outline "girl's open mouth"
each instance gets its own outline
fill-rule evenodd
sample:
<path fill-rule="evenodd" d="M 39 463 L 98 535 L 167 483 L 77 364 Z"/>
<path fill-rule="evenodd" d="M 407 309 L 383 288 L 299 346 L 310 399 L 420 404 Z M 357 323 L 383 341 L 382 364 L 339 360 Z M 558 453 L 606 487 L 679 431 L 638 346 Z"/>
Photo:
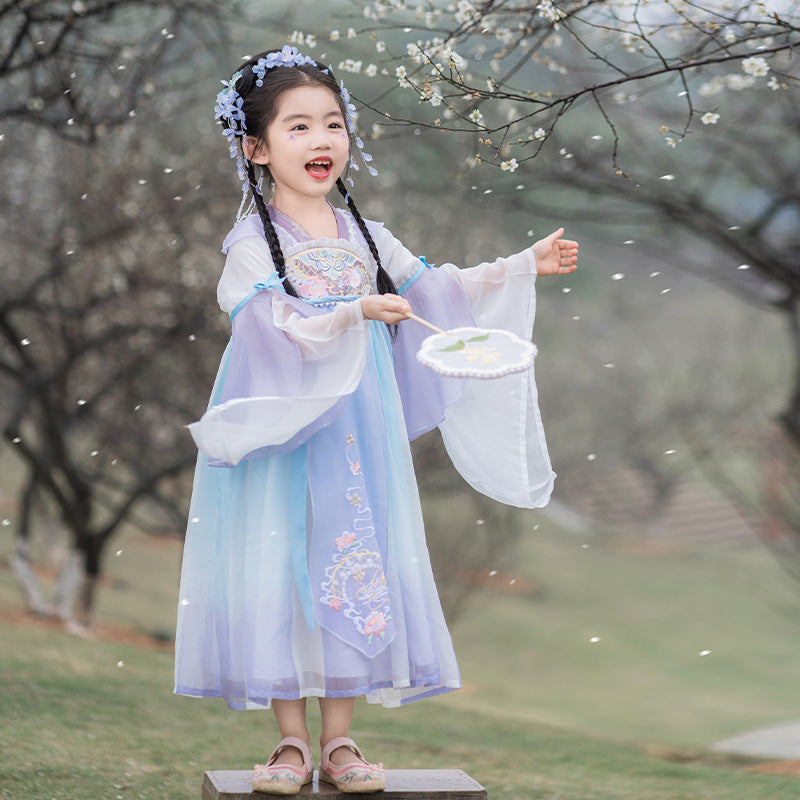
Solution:
<path fill-rule="evenodd" d="M 309 162 L 305 165 L 306 171 L 313 177 L 319 179 L 325 179 L 330 175 L 333 163 L 331 158 L 323 157 Z"/>

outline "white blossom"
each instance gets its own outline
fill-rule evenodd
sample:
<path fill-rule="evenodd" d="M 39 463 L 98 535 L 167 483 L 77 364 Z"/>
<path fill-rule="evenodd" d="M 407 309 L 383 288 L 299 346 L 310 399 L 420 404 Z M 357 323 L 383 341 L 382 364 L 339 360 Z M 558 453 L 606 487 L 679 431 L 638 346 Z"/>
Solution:
<path fill-rule="evenodd" d="M 396 68 L 395 74 L 398 80 L 399 85 L 403 88 L 407 88 L 411 85 L 407 78 L 407 72 L 405 66 L 401 65 Z"/>
<path fill-rule="evenodd" d="M 701 117 L 701 121 L 703 125 L 713 125 L 717 123 L 720 117 L 718 113 L 707 112 Z"/>
<path fill-rule="evenodd" d="M 347 59 L 339 63 L 338 70 L 353 73 L 360 73 L 361 71 L 363 62 L 360 60 Z"/>
<path fill-rule="evenodd" d="M 732 74 L 732 75 L 727 76 L 726 83 L 729 88 L 735 91 L 739 91 L 752 86 L 755 84 L 755 77 L 751 75 Z"/>
<path fill-rule="evenodd" d="M 533 137 L 538 140 L 543 140 L 546 136 L 546 131 L 541 126 L 533 133 Z"/>
<path fill-rule="evenodd" d="M 347 34 L 347 38 L 349 39 L 356 38 L 357 34 L 354 28 L 350 27 L 352 28 L 348 28 Z"/>
<path fill-rule="evenodd" d="M 386 45 L 384 41 L 380 40 L 376 42 L 376 50 L 379 54 L 380 53 L 384 52 L 386 49 Z"/>
<path fill-rule="evenodd" d="M 375 64 L 371 63 L 364 70 L 364 74 L 370 77 L 376 76 L 378 72 L 378 68 Z"/>
<path fill-rule="evenodd" d="M 509 160 L 503 161 L 500 166 L 503 171 L 515 172 L 518 167 L 518 162 L 514 157 Z"/>
<path fill-rule="evenodd" d="M 430 101 L 431 106 L 437 107 L 441 105 L 443 101 L 443 97 L 438 90 L 433 90 L 431 93 L 429 103 Z"/>
<path fill-rule="evenodd" d="M 316 36 L 312 34 L 307 34 L 305 42 L 306 47 L 311 48 L 311 49 L 315 48 L 317 43 Z"/>
<path fill-rule="evenodd" d="M 459 0 L 456 8 L 455 19 L 460 25 L 471 21 L 477 17 L 478 13 L 471 3 L 466 0 Z"/>
<path fill-rule="evenodd" d="M 483 121 L 483 116 L 479 109 L 474 109 L 469 115 L 470 120 L 477 125 L 481 124 Z"/>
<path fill-rule="evenodd" d="M 767 85 L 771 90 L 776 91 L 780 89 L 781 85 L 777 79 L 773 75 L 767 83 Z"/>
<path fill-rule="evenodd" d="M 767 62 L 763 57 L 753 56 L 743 60 L 741 65 L 744 72 L 748 75 L 755 77 L 761 77 L 766 76 L 769 72 L 769 67 Z"/>
<path fill-rule="evenodd" d="M 340 38 L 340 33 L 338 29 L 335 29 L 330 32 L 329 36 L 329 40 L 333 42 L 338 41 Z"/>
<path fill-rule="evenodd" d="M 406 51 L 408 55 L 415 64 L 422 64 L 424 59 L 424 55 L 421 43 L 409 43 L 406 48 Z"/>
<path fill-rule="evenodd" d="M 556 7 L 551 0 L 542 0 L 536 8 L 540 15 L 555 25 L 562 19 L 566 17 L 566 13 Z"/>

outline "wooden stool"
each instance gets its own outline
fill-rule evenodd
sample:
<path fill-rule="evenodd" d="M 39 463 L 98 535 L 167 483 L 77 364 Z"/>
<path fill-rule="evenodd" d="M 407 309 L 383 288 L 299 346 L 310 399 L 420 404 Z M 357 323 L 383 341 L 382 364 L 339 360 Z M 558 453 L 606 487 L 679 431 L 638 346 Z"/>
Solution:
<path fill-rule="evenodd" d="M 380 798 L 389 794 L 392 800 L 487 800 L 487 790 L 463 771 L 454 769 L 421 769 L 417 770 L 386 770 L 386 787 L 384 791 L 361 795 L 341 792 L 324 781 L 319 782 L 316 770 L 313 783 L 303 786 L 299 793 L 301 797 L 312 796 L 321 800 L 352 800 L 358 796 Z M 202 800 L 265 800 L 280 796 L 252 791 L 252 775 L 250 771 L 207 771 L 202 786 Z"/>

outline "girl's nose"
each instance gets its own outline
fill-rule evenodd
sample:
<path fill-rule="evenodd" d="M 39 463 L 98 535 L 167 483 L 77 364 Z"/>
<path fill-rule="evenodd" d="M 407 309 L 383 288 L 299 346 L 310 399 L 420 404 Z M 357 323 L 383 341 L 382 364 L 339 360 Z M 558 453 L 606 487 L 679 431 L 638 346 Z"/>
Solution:
<path fill-rule="evenodd" d="M 331 138 L 328 130 L 320 130 L 316 132 L 313 143 L 314 149 L 330 149 L 331 145 Z"/>

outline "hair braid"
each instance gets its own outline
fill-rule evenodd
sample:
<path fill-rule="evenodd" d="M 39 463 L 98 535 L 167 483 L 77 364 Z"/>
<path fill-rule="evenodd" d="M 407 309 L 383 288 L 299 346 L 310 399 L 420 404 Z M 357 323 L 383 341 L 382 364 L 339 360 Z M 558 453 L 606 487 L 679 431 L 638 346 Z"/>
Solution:
<path fill-rule="evenodd" d="M 253 191 L 253 197 L 258 213 L 263 225 L 266 239 L 269 246 L 276 271 L 287 294 L 297 297 L 297 293 L 289 280 L 285 278 L 285 261 L 278 237 L 262 195 L 258 188 L 253 165 L 248 160 L 246 170 L 248 179 Z"/>
<path fill-rule="evenodd" d="M 397 294 L 397 288 L 389 275 L 383 267 L 377 247 L 363 219 L 345 185 L 340 177 L 336 184 L 339 191 L 344 198 L 366 241 L 370 251 L 377 265 L 377 271 L 376 280 L 378 292 L 382 294 L 388 293 Z"/>

